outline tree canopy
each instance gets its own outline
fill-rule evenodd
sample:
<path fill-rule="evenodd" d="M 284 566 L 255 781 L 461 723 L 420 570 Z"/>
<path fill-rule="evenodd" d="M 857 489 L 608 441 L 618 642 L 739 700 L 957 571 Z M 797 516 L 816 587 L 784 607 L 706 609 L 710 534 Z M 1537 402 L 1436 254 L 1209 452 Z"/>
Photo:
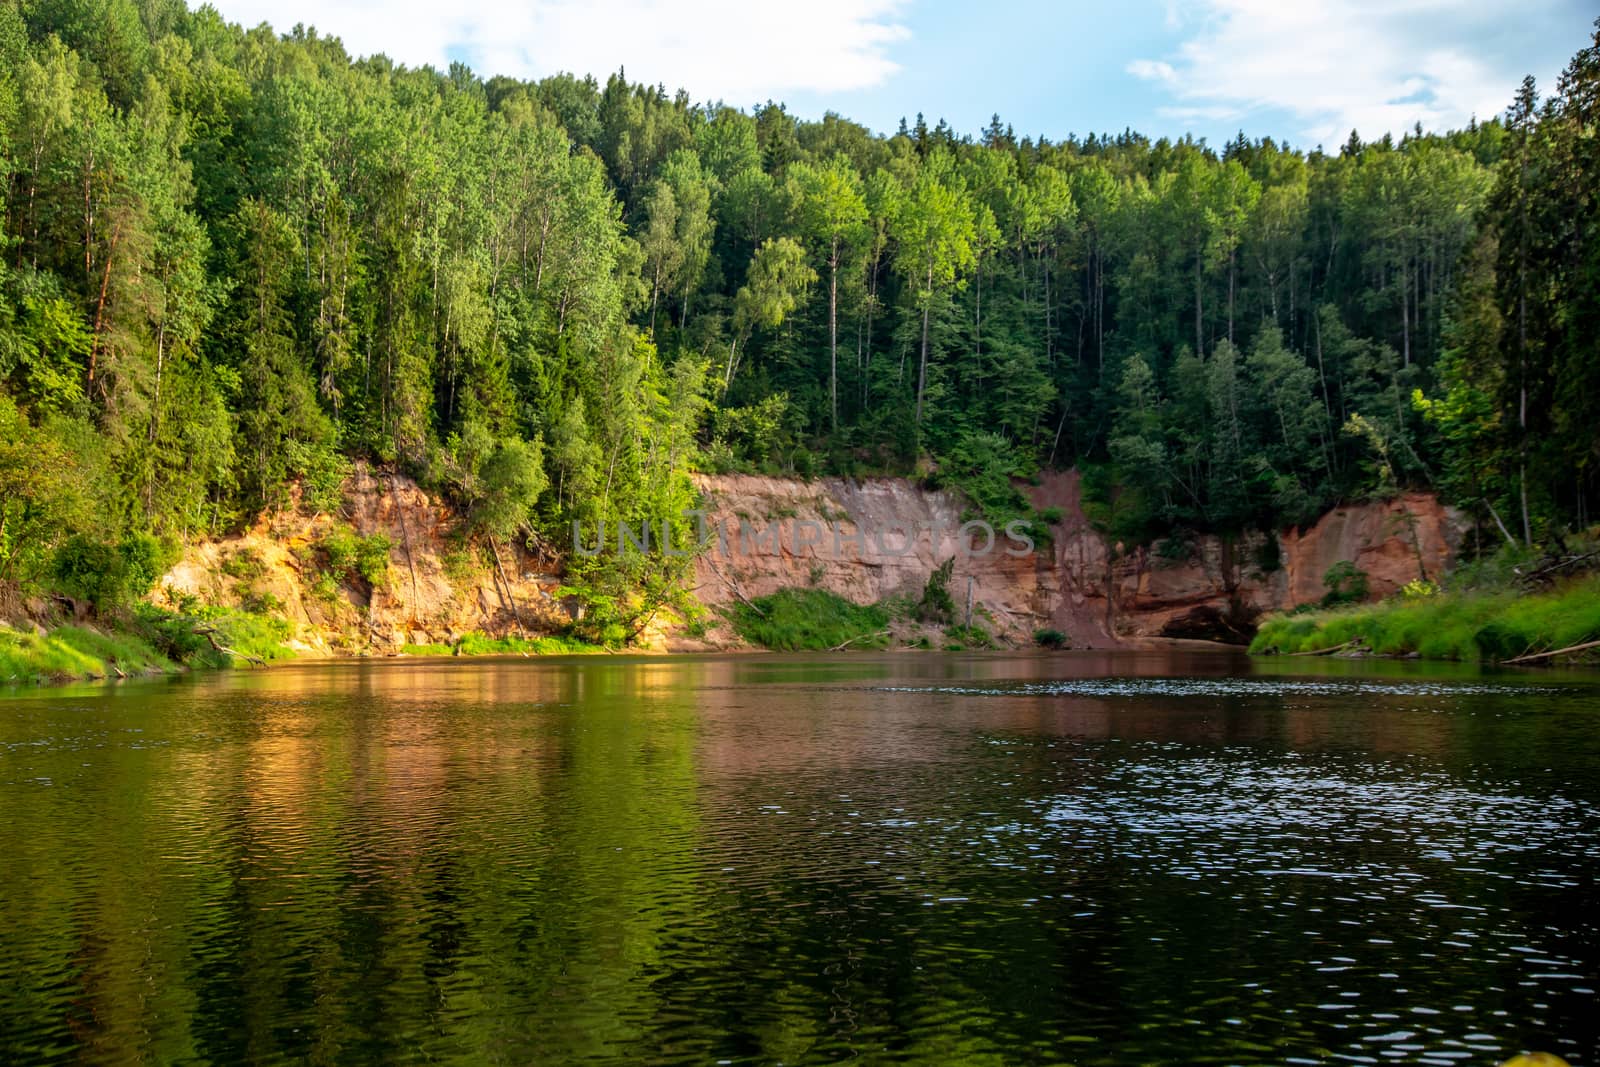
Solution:
<path fill-rule="evenodd" d="M 1002 453 L 1007 471 L 1082 464 L 1118 506 L 1120 533 L 1144 538 L 1177 528 L 1229 531 L 1303 521 L 1339 498 L 1396 485 L 1435 486 L 1520 541 L 1590 521 L 1600 478 L 1600 211 L 1600 34 L 1580 51 L 1547 98 L 1529 80 L 1503 119 L 1302 153 L 1270 138 L 1212 145 L 1123 135 L 1020 140 L 997 118 L 976 140 L 919 120 L 886 137 L 834 115 L 808 122 L 771 103 L 748 112 L 625 80 L 555 76 L 534 83 L 350 57 L 335 38 L 243 28 L 176 0 L 0 0 L 0 422 L 6 427 L 0 577 L 23 581 L 53 544 L 84 528 L 186 535 L 224 529 L 362 456 L 449 490 L 495 536 L 564 528 L 571 520 L 672 515 L 690 502 L 693 468 L 861 474 Z"/>

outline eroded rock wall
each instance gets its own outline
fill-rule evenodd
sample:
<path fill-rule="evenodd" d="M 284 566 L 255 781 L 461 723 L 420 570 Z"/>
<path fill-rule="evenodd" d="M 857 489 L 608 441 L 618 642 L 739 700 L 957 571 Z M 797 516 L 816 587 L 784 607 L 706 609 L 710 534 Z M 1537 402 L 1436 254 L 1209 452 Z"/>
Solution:
<path fill-rule="evenodd" d="M 698 596 L 715 606 L 789 587 L 817 586 L 863 603 L 895 595 L 917 597 L 933 568 L 954 557 L 951 591 L 961 611 L 969 589 L 981 615 L 1005 638 L 1021 643 L 1040 627 L 1062 630 L 1079 646 L 1104 647 L 1126 639 L 1159 635 L 1243 639 L 1254 616 L 1320 599 L 1326 571 L 1343 559 L 1367 571 L 1373 597 L 1385 596 L 1419 576 L 1436 578 L 1453 562 L 1461 534 L 1461 517 L 1429 495 L 1412 493 L 1387 501 L 1336 508 L 1311 527 L 1280 532 L 1274 553 L 1262 534 L 1233 540 L 1204 536 L 1178 550 L 1106 544 L 1084 517 L 1077 472 L 1050 472 L 1031 490 L 1035 506 L 1061 511 L 1052 542 L 1020 556 L 1004 538 L 987 554 L 960 551 L 961 500 L 953 493 L 927 490 L 906 479 L 821 479 L 809 482 L 748 476 L 706 476 L 699 481 L 709 522 L 725 531 L 779 527 L 780 545 L 735 535 L 697 563 Z M 921 532 L 902 554 L 903 539 L 877 533 L 910 528 Z M 825 530 L 820 542 L 796 532 L 807 521 Z"/>
<path fill-rule="evenodd" d="M 383 474 L 359 464 L 344 485 L 340 512 L 311 514 L 293 504 L 264 514 L 252 528 L 237 536 L 198 543 L 157 583 L 157 597 L 176 593 L 221 606 L 255 606 L 282 613 L 295 628 L 300 649 L 330 654 L 397 651 L 406 644 L 444 643 L 470 630 L 493 635 L 552 629 L 567 619 L 553 592 L 559 586 L 559 560 L 535 558 L 518 545 L 498 545 L 499 566 L 492 564 L 493 555 L 467 546 L 457 535 L 460 519 L 449 506 L 404 476 Z M 382 534 L 390 543 L 388 575 L 376 585 L 346 575 L 324 582 L 320 545 L 339 528 L 363 537 Z"/>
<path fill-rule="evenodd" d="M 959 533 L 964 505 L 956 493 L 928 490 L 907 479 L 780 479 L 752 476 L 703 476 L 699 480 L 707 522 L 723 531 L 726 543 L 696 560 L 696 594 L 713 607 L 791 587 L 816 586 L 865 604 L 895 596 L 917 599 L 934 568 L 954 557 L 950 591 L 961 614 L 970 595 L 976 618 L 1012 644 L 1026 644 L 1040 627 L 1061 630 L 1077 647 L 1104 647 L 1151 635 L 1241 639 L 1253 615 L 1319 599 L 1328 567 L 1347 559 L 1368 573 L 1372 596 L 1384 596 L 1422 574 L 1436 578 L 1454 559 L 1462 527 L 1457 514 L 1423 493 L 1332 510 L 1313 526 L 1277 534 L 1277 567 L 1259 535 L 1233 542 L 1205 536 L 1177 551 L 1106 544 L 1085 519 L 1076 472 L 1051 472 L 1030 490 L 1036 507 L 1060 509 L 1053 540 L 1026 551 L 1000 531 L 991 552 L 963 553 Z M 266 606 L 290 619 L 302 649 L 330 654 L 397 651 L 405 645 L 448 642 L 468 631 L 496 634 L 555 630 L 570 618 L 557 596 L 563 562 L 556 551 L 538 557 L 519 545 L 498 545 L 498 556 L 464 545 L 454 511 L 409 479 L 358 466 L 347 481 L 339 514 L 311 514 L 292 504 L 267 514 L 242 535 L 193 545 L 157 588 L 224 606 Z M 320 546 L 338 528 L 389 539 L 388 576 L 374 586 L 348 576 L 326 580 Z M 733 640 L 724 627 L 715 639 Z"/>

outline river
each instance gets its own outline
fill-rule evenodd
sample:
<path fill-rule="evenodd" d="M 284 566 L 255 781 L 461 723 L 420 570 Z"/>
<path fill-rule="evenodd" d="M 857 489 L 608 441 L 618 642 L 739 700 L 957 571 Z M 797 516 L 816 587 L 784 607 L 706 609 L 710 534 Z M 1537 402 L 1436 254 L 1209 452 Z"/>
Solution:
<path fill-rule="evenodd" d="M 817 1063 L 844 1060 L 944 1063 L 1494 1063 L 1526 1048 L 1559 1053 L 1576 1066 L 1600 1061 L 1600 676 L 1175 652 L 1124 654 L 628 657 L 315 663 L 95 688 L 14 691 L 0 699 L 0 1060 L 11 1062 Z"/>

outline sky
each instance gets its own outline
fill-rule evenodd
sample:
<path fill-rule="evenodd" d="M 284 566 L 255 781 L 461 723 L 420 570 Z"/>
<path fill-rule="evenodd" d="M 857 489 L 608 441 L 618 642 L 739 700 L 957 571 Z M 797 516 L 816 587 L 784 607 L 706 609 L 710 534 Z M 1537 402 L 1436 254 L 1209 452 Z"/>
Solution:
<path fill-rule="evenodd" d="M 1421 125 L 1430 131 L 1454 128 L 1503 112 L 1524 75 L 1533 74 L 1544 91 L 1593 32 L 1595 0 L 1057 0 L 374 0 L 211 0 L 227 19 L 252 26 L 264 21 L 283 33 L 299 22 L 340 39 L 354 55 L 380 52 L 410 66 L 466 61 L 478 74 L 538 78 L 561 70 L 604 78 L 622 66 L 631 80 L 687 89 L 692 99 L 749 108 L 771 98 L 809 119 L 831 110 L 884 133 L 923 112 L 930 125 L 943 117 L 960 133 L 977 134 L 997 112 L 1019 135 L 1057 139 L 1133 129 L 1153 137 L 1199 136 L 1218 146 L 1242 130 L 1250 138 L 1270 136 L 1304 148 L 1340 146 L 1353 128 L 1368 140 Z"/>

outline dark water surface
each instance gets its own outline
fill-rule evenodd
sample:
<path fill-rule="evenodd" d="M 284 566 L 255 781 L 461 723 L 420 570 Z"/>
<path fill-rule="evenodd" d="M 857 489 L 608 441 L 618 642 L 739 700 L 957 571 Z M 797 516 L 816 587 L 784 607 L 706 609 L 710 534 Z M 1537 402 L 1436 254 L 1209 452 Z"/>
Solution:
<path fill-rule="evenodd" d="M 1600 1060 L 1600 678 L 1566 675 L 1192 654 L 984 656 L 867 654 L 824 657 L 426 661 L 324 664 L 0 698 L 0 1061 L 130 1062 L 801 1063 L 849 1059 L 946 1063 L 1493 1063 L 1527 1047 L 1560 1053 L 1576 1065 Z"/>

